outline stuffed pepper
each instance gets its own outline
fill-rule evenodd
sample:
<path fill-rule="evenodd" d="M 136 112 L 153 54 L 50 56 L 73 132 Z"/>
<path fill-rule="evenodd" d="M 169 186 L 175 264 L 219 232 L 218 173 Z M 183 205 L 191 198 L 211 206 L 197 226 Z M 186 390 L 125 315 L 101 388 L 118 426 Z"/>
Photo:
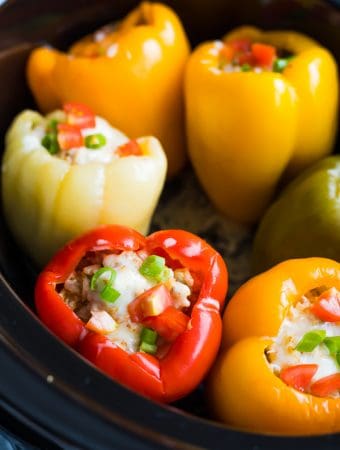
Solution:
<path fill-rule="evenodd" d="M 94 115 L 86 105 L 72 103 L 66 103 L 63 110 L 58 110 L 44 117 L 34 111 L 25 111 L 16 118 L 6 137 L 6 147 L 2 168 L 2 188 L 4 211 L 8 224 L 14 236 L 36 263 L 42 265 L 46 263 L 56 250 L 72 238 L 89 229 L 101 224 L 116 223 L 135 227 L 139 232 L 146 233 L 156 204 L 164 183 L 166 171 L 166 157 L 158 140 L 153 137 L 144 137 L 133 140 L 111 126 L 102 118 Z"/>
<path fill-rule="evenodd" d="M 40 109 L 46 113 L 61 106 L 65 102 L 80 102 L 85 103 L 111 123 L 134 138 L 144 135 L 154 135 L 160 140 L 165 149 L 169 163 L 168 172 L 170 176 L 174 174 L 183 166 L 185 159 L 184 140 L 182 80 L 185 64 L 189 54 L 189 45 L 183 28 L 176 14 L 163 4 L 143 2 L 119 23 L 105 27 L 74 44 L 67 54 L 48 47 L 37 48 L 30 56 L 27 70 L 28 82 Z"/>
<path fill-rule="evenodd" d="M 278 198 L 270 207 L 262 218 L 254 240 L 253 255 L 253 266 L 257 273 L 277 263 L 290 258 L 320 256 L 340 260 L 340 204 L 339 200 L 340 194 L 340 155 L 323 159 L 305 171 L 283 190 Z"/>
<path fill-rule="evenodd" d="M 272 198 L 280 179 L 294 175 L 332 150 L 337 124 L 338 84 L 336 64 L 331 54 L 312 39 L 298 33 L 273 31 L 265 32 L 249 27 L 243 27 L 232 32 L 221 41 L 202 44 L 192 55 L 187 66 L 185 86 L 189 151 L 194 167 L 203 186 L 216 207 L 226 215 L 238 221 L 246 223 L 255 222 L 262 214 Z"/>
<path fill-rule="evenodd" d="M 227 274 L 225 265 L 220 255 L 204 241 L 191 233 L 180 230 L 159 231 L 146 237 L 129 228 L 111 225 L 98 228 L 73 241 L 57 253 L 38 278 L 35 293 L 37 311 L 43 322 L 57 335 L 117 381 L 146 396 L 162 402 L 171 402 L 187 394 L 199 384 L 215 358 L 220 343 L 222 327 L 220 313 L 227 290 Z"/>
<path fill-rule="evenodd" d="M 209 380 L 209 398 L 216 417 L 227 424 L 253 432 L 301 435 L 340 432 L 340 263 L 324 258 L 307 258 L 286 261 L 250 280 L 238 290 L 228 305 L 223 318 L 224 334 L 224 347 Z"/>

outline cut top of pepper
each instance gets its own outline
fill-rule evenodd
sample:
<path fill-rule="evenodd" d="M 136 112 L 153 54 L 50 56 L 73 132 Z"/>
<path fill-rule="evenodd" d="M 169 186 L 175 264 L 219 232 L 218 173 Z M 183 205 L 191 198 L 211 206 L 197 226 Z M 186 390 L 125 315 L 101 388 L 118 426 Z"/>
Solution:
<path fill-rule="evenodd" d="M 128 137 L 116 129 L 111 127 L 108 122 L 97 116 L 85 105 L 78 103 L 66 103 L 63 107 L 63 111 L 56 111 L 50 114 L 46 118 L 46 124 L 35 127 L 32 131 L 33 135 L 39 139 L 41 144 L 50 154 L 67 161 L 72 164 L 76 164 L 80 165 L 94 162 L 105 163 L 109 163 L 114 159 L 131 156 L 143 156 L 143 151 L 137 140 L 129 140 Z"/>
<path fill-rule="evenodd" d="M 220 68 L 226 72 L 251 72 L 260 73 L 264 71 L 275 72 L 281 73 L 288 65 L 294 57 L 294 54 L 283 49 L 276 48 L 275 46 L 260 42 L 255 41 L 245 38 L 225 42 L 220 49 Z"/>
<path fill-rule="evenodd" d="M 266 355 L 274 372 L 288 385 L 300 391 L 318 396 L 340 398 L 340 324 L 336 314 L 339 307 L 338 297 L 339 291 L 333 287 L 329 289 L 321 287 L 305 294 L 296 304 L 291 306 L 281 326 L 272 346 L 266 351 Z"/>

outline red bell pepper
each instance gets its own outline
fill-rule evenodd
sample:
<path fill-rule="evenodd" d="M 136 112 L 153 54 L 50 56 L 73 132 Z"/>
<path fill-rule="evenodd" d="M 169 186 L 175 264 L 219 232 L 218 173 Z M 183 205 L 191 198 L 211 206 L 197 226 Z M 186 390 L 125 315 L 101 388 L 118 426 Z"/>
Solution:
<path fill-rule="evenodd" d="M 145 237 L 135 231 L 123 226 L 110 225 L 95 229 L 70 243 L 57 253 L 38 278 L 35 291 L 36 308 L 41 319 L 54 333 L 114 379 L 142 394 L 161 402 L 172 402 L 189 393 L 198 385 L 212 364 L 220 344 L 222 327 L 220 315 L 227 289 L 227 273 L 225 265 L 220 255 L 202 239 L 188 232 L 180 230 L 169 230 L 157 232 Z M 74 270 L 87 252 L 105 250 L 120 251 L 129 250 L 136 251 L 143 250 L 150 254 L 165 257 L 167 266 L 173 268 L 183 267 L 189 270 L 195 281 L 192 292 L 195 297 L 190 308 L 189 321 L 184 329 L 171 344 L 165 356 L 161 358 L 143 352 L 129 353 L 119 347 L 105 336 L 87 329 L 84 322 L 66 305 L 58 293 L 57 284 L 62 284 Z M 177 331 L 182 321 L 172 315 Z M 163 318 L 165 323 L 159 325 L 168 326 L 170 322 Z"/>

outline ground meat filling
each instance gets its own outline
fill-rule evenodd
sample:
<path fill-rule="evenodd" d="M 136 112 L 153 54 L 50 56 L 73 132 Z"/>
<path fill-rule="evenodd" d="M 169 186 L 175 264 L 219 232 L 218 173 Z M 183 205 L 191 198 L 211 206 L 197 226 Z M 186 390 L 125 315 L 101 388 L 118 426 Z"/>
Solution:
<path fill-rule="evenodd" d="M 298 389 L 313 394 L 313 384 L 327 377 L 340 377 L 339 357 L 340 353 L 340 322 L 333 316 L 328 317 L 318 306 L 322 301 L 325 308 L 331 302 L 339 306 L 340 294 L 335 288 L 329 288 L 325 286 L 321 286 L 306 293 L 295 305 L 291 306 L 270 348 L 266 349 L 265 354 L 271 368 L 276 375 L 282 378 L 283 371 L 287 369 L 302 365 L 311 365 L 316 368 L 309 385 L 304 389 Z M 340 398 L 339 389 L 334 389 L 325 396 L 335 398 Z"/>
<path fill-rule="evenodd" d="M 166 266 L 164 258 L 153 255 L 149 255 L 144 251 L 135 252 L 131 251 L 116 252 L 106 251 L 88 252 L 78 265 L 75 271 L 71 273 L 62 286 L 59 286 L 59 293 L 67 305 L 73 310 L 89 329 L 107 336 L 111 341 L 128 352 L 132 353 L 140 350 L 141 342 L 145 327 L 142 320 L 137 320 L 128 309 L 130 304 L 143 295 L 150 304 L 151 314 L 157 315 L 165 310 L 171 301 L 171 307 L 181 312 L 181 317 L 189 321 L 188 312 L 192 303 L 194 280 L 189 270 L 185 268 L 172 269 Z M 155 306 L 149 301 L 148 292 L 162 285 L 168 296 L 168 303 L 159 310 L 154 311 Z M 154 352 L 159 357 L 164 355 L 165 339 L 152 330 L 155 342 L 151 344 L 157 347 Z M 158 275 L 149 274 L 150 268 L 154 270 L 162 270 L 162 278 Z M 159 308 L 158 299 L 155 307 Z"/>

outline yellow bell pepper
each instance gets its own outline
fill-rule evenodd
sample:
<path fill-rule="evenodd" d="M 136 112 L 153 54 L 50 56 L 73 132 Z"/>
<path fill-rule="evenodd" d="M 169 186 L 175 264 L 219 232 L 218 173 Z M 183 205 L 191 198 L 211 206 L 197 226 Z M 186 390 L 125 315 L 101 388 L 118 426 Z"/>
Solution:
<path fill-rule="evenodd" d="M 33 111 L 23 111 L 14 121 L 6 136 L 6 146 L 2 167 L 2 191 L 4 212 L 8 225 L 14 236 L 34 261 L 39 265 L 45 264 L 57 249 L 76 236 L 99 225 L 112 223 L 130 226 L 143 233 L 148 231 L 150 220 L 162 189 L 165 180 L 167 161 L 161 145 L 155 137 L 142 137 L 132 141 L 100 117 L 95 117 L 95 127 L 79 131 L 75 126 L 70 128 L 86 143 L 77 148 L 70 133 L 70 151 L 54 155 L 44 147 L 44 137 L 49 126 L 54 121 L 65 122 L 65 112 L 56 110 L 45 118 Z M 120 156 L 117 150 L 122 151 L 131 143 L 138 149 L 139 154 L 130 153 Z M 102 148 L 98 148 L 97 135 L 107 142 Z M 94 137 L 93 145 L 87 149 Z M 86 135 L 90 139 L 88 145 Z"/>
<path fill-rule="evenodd" d="M 182 81 L 185 64 L 189 55 L 189 44 L 181 23 L 175 13 L 163 4 L 143 2 L 114 28 L 101 30 L 75 44 L 67 54 L 47 47 L 36 48 L 30 56 L 27 69 L 28 82 L 40 109 L 46 113 L 61 106 L 65 102 L 80 102 L 85 103 L 115 126 L 133 138 L 143 135 L 153 135 L 159 139 L 164 147 L 168 160 L 168 175 L 172 176 L 184 166 L 185 154 Z"/>
<path fill-rule="evenodd" d="M 280 375 L 276 374 L 268 359 L 271 347 L 277 338 L 281 326 L 286 318 L 291 321 L 286 329 L 292 335 L 280 335 L 279 345 L 289 345 L 293 340 L 293 317 L 297 317 L 300 310 L 296 308 L 294 314 L 290 317 L 290 311 L 299 301 L 318 296 L 318 292 L 330 288 L 337 289 L 340 295 L 340 264 L 332 260 L 323 258 L 302 259 L 288 260 L 251 279 L 238 290 L 229 302 L 223 317 L 223 341 L 221 353 L 211 373 L 208 386 L 208 397 L 215 417 L 229 425 L 254 432 L 300 435 L 340 432 L 340 398 L 318 397 L 308 392 L 300 392 L 282 380 Z M 316 318 L 311 318 L 315 330 L 320 326 Z M 332 323 L 323 323 L 323 329 L 328 330 Z M 310 311 L 307 304 L 306 315 Z M 306 323 L 304 318 L 300 327 Z"/>
<path fill-rule="evenodd" d="M 188 63 L 185 80 L 185 88 L 189 152 L 193 165 L 202 184 L 212 201 L 222 213 L 240 222 L 251 223 L 257 221 L 272 198 L 282 176 L 291 176 L 325 155 L 331 152 L 337 125 L 338 84 L 336 63 L 330 53 L 313 40 L 299 33 L 275 31 L 264 32 L 252 27 L 242 27 L 228 34 L 223 41 L 204 43 L 194 51 Z M 293 56 L 285 68 L 279 72 L 272 70 L 252 70 L 247 63 L 239 70 L 225 70 L 225 50 L 234 42 L 243 40 L 270 45 L 287 52 Z"/>

